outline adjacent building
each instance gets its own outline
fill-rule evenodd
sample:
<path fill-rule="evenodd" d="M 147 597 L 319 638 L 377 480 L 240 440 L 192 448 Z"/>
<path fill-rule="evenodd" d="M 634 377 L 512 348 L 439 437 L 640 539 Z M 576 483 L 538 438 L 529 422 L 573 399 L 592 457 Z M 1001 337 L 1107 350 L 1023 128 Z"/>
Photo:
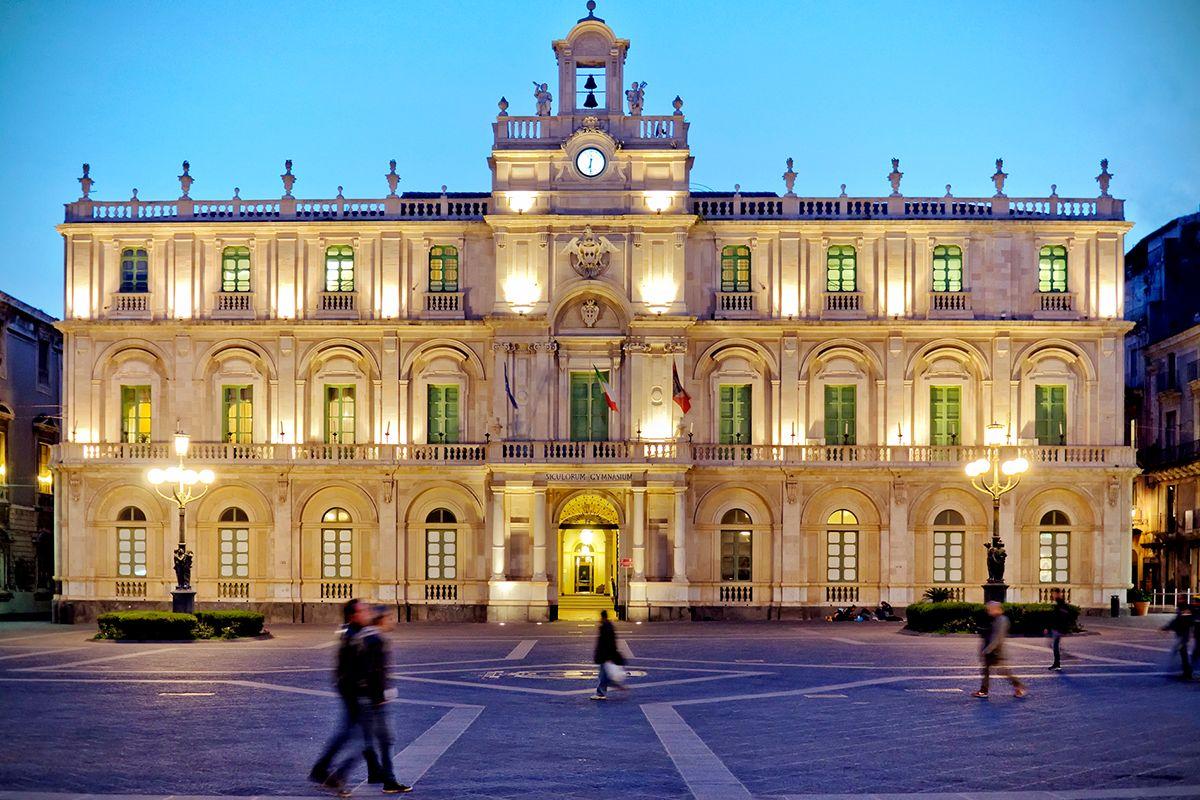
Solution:
<path fill-rule="evenodd" d="M 1200 212 L 1177 218 L 1145 237 L 1126 256 L 1126 311 L 1134 326 L 1126 340 L 1129 407 L 1140 464 L 1145 470 L 1135 484 L 1134 542 L 1134 581 L 1143 588 L 1168 592 L 1194 592 L 1200 588 Z"/>
<path fill-rule="evenodd" d="M 54 480 L 52 472 L 52 448 L 59 443 L 61 416 L 60 392 L 61 376 L 62 336 L 54 326 L 56 319 L 0 291 L 0 619 L 50 617 L 54 571 Z"/>
<path fill-rule="evenodd" d="M 147 469 L 172 462 L 171 436 L 182 428 L 193 438 L 187 465 L 216 471 L 214 486 L 186 512 L 199 604 L 250 604 L 283 619 L 325 619 L 351 594 L 397 604 L 406 618 L 551 619 L 616 603 L 632 618 L 810 615 L 836 604 L 908 604 L 934 585 L 980 600 L 992 501 L 970 488 L 962 466 L 985 452 L 985 428 L 997 424 L 1000 442 L 1031 461 L 1031 470 L 1001 504 L 1000 528 L 1009 550 L 1010 597 L 1034 601 L 1063 585 L 1082 606 L 1101 607 L 1130 584 L 1129 509 L 1135 458 L 1123 439 L 1125 219 L 1102 166 L 1097 197 L 1007 197 L 1001 161 L 983 197 L 905 197 L 898 160 L 881 180 L 882 196 L 798 195 L 801 180 L 788 158 L 783 191 L 691 192 L 692 155 L 682 98 L 652 97 L 623 71 L 630 44 L 591 12 L 554 44 L 557 78 L 538 85 L 523 117 L 502 97 L 492 127 L 490 192 L 399 192 L 395 161 L 382 198 L 297 199 L 292 192 L 298 170 L 286 163 L 281 198 L 194 200 L 186 162 L 178 199 L 97 201 L 85 166 L 82 197 L 65 207 L 67 440 L 59 450 L 61 607 L 80 618 L 114 606 L 162 606 L 169 600 L 176 511 L 146 484 Z"/>

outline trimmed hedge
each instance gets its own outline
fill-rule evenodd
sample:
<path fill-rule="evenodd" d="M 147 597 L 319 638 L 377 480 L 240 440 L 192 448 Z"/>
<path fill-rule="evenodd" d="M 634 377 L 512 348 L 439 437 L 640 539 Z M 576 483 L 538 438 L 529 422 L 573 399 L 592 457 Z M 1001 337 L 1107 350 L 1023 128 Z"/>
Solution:
<path fill-rule="evenodd" d="M 99 630 L 99 638 L 146 640 L 190 640 L 196 637 L 197 620 L 195 615 L 160 611 L 118 611 L 101 614 L 97 619 Z"/>
<path fill-rule="evenodd" d="M 240 636 L 257 636 L 263 633 L 264 617 L 261 613 L 236 610 L 223 611 L 201 611 L 195 614 L 190 614 L 159 611 L 119 611 L 102 614 L 97 619 L 99 631 L 97 638 L 139 640 L 185 640 L 215 638 L 236 638 Z"/>
<path fill-rule="evenodd" d="M 209 626 L 213 632 L 212 636 L 257 636 L 262 634 L 264 623 L 264 615 L 260 613 L 241 610 L 219 610 L 217 611 L 199 611 L 194 615 L 200 624 Z"/>
<path fill-rule="evenodd" d="M 985 627 L 988 619 L 984 605 L 980 603 L 952 602 L 918 603 L 909 605 L 906 610 L 907 623 L 906 629 L 921 632 L 952 633 L 977 633 Z M 1011 623 L 1010 635 L 1040 635 L 1052 625 L 1054 618 L 1053 605 L 1042 603 L 1004 604 L 1004 611 Z M 1080 630 L 1077 623 L 1080 612 L 1080 607 L 1070 605 L 1070 631 Z"/>

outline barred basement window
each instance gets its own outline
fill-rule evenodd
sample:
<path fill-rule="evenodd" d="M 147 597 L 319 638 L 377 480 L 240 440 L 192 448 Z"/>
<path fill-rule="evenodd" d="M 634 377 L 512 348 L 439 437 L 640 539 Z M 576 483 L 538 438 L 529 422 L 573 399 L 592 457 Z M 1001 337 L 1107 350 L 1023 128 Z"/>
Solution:
<path fill-rule="evenodd" d="M 446 508 L 438 508 L 428 514 L 426 521 L 426 578 L 432 580 L 455 580 L 457 576 L 457 532 L 455 515 Z"/>
<path fill-rule="evenodd" d="M 831 514 L 827 522 L 831 527 L 827 532 L 827 581 L 832 582 L 854 582 L 858 580 L 858 561 L 859 531 L 850 527 L 859 524 L 856 516 L 847 509 L 838 509 Z"/>
<path fill-rule="evenodd" d="M 322 520 L 325 525 L 322 529 L 322 577 L 328 579 L 347 579 L 353 577 L 353 545 L 350 513 L 344 509 L 335 507 L 328 510 L 323 516 Z"/>
<path fill-rule="evenodd" d="M 963 529 L 965 522 L 961 514 L 955 510 L 947 509 L 939 513 L 934 519 L 933 544 L 933 582 L 938 583 L 959 583 L 963 581 L 963 554 L 965 533 Z"/>

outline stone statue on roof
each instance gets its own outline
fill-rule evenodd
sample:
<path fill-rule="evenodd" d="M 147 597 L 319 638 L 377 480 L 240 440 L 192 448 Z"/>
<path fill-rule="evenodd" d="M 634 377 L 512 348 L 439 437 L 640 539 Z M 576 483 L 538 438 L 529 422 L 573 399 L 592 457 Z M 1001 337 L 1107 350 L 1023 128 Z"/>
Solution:
<path fill-rule="evenodd" d="M 551 116 L 552 95 L 548 90 L 548 83 L 533 81 L 535 88 L 534 96 L 537 104 L 537 116 Z"/>
<path fill-rule="evenodd" d="M 630 89 L 625 92 L 626 99 L 629 105 L 629 116 L 641 116 L 644 103 L 644 90 L 646 86 L 646 82 L 633 82 Z"/>

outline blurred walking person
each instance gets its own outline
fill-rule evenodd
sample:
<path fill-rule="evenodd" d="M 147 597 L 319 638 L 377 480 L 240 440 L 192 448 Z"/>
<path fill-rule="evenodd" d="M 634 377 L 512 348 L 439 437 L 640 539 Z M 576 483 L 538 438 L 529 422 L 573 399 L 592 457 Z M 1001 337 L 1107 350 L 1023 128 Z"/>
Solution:
<path fill-rule="evenodd" d="M 378 755 L 377 775 L 384 794 L 407 793 L 412 788 L 398 782 L 393 772 L 391 736 L 386 703 L 397 696 L 396 690 L 387 686 L 387 670 L 390 661 L 385 633 L 393 627 L 390 609 L 382 604 L 370 609 L 368 624 L 355 636 L 361 649 L 362 679 L 359 686 L 359 699 L 362 704 L 362 726 L 367 749 Z"/>
<path fill-rule="evenodd" d="M 1053 662 L 1048 670 L 1055 671 L 1061 671 L 1061 647 L 1060 643 L 1063 636 L 1070 633 L 1072 627 L 1071 610 L 1065 599 L 1065 593 L 1063 589 L 1057 588 L 1051 591 L 1054 599 L 1052 608 L 1049 632 L 1052 640 Z"/>
<path fill-rule="evenodd" d="M 1018 698 L 1026 696 L 1027 691 L 1024 685 L 1004 662 L 1003 645 L 1010 628 L 1010 622 L 1003 612 L 1002 604 L 996 601 L 989 601 L 986 605 L 986 611 L 990 619 L 983 633 L 983 640 L 981 649 L 982 677 L 980 689 L 972 694 L 976 698 L 985 698 L 989 696 L 990 673 L 993 669 L 1000 675 L 1008 679 L 1014 687 L 1014 696 Z"/>
<path fill-rule="evenodd" d="M 336 663 L 335 686 L 342 704 L 342 714 L 338 727 L 309 773 L 310 780 L 332 789 L 340 789 L 335 773 L 332 769 L 334 760 L 349 743 L 357 736 L 361 737 L 361 715 L 357 695 L 360 667 L 355 638 L 367 622 L 366 606 L 355 597 L 343 605 L 343 625 L 340 631 Z M 373 751 L 364 750 L 363 754 L 367 761 L 369 774 L 376 769 L 378 761 Z"/>
<path fill-rule="evenodd" d="M 607 690 L 611 685 L 621 689 L 625 689 L 623 678 L 624 671 L 620 669 L 625 663 L 624 657 L 618 649 L 614 625 L 609 621 L 607 610 L 601 610 L 600 615 L 600 623 L 593 661 L 598 665 L 599 682 L 595 694 L 591 695 L 591 700 L 606 700 Z"/>
<path fill-rule="evenodd" d="M 1185 601 L 1179 601 L 1176 614 L 1161 630 L 1171 630 L 1175 635 L 1175 643 L 1172 649 L 1172 657 L 1177 652 L 1180 658 L 1182 667 L 1182 676 L 1184 680 L 1191 680 L 1193 676 L 1193 664 L 1188 648 L 1189 640 L 1192 635 L 1195 624 L 1195 618 L 1191 606 Z"/>

